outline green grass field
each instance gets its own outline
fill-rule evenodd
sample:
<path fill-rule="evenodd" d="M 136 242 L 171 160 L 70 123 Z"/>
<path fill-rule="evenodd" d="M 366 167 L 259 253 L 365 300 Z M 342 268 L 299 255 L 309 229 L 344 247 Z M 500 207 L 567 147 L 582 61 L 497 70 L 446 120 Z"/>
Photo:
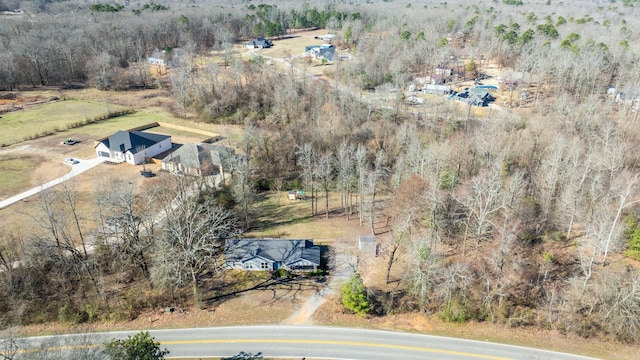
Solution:
<path fill-rule="evenodd" d="M 134 113 L 121 116 L 75 128 L 65 131 L 65 137 L 73 137 L 74 134 L 91 134 L 94 139 L 97 139 L 108 136 L 119 130 L 125 130 L 155 122 L 168 123 L 179 125 L 194 129 L 208 131 L 214 133 L 220 133 L 220 126 L 216 126 L 204 123 L 199 123 L 174 117 L 163 109 L 157 108 L 146 108 L 148 109 L 139 110 Z M 194 141 L 198 139 L 203 140 L 209 136 L 182 130 L 171 129 L 163 127 L 149 129 L 149 131 L 178 136 L 193 137 Z"/>
<path fill-rule="evenodd" d="M 75 124 L 101 116 L 105 115 L 110 111 L 120 111 L 124 109 L 118 105 L 108 104 L 109 111 L 106 103 L 72 100 L 65 101 L 58 101 L 30 108 L 24 111 L 19 111 L 13 112 L 3 115 L 0 121 L 0 145 L 8 145 L 16 143 L 32 138 L 36 137 L 41 134 L 62 131 Z"/>

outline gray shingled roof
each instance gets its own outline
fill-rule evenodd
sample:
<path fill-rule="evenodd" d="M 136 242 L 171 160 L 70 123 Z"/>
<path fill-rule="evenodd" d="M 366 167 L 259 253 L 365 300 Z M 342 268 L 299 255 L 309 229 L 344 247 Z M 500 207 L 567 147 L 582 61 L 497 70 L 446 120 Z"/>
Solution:
<path fill-rule="evenodd" d="M 111 151 L 115 151 L 124 152 L 129 151 L 136 153 L 142 149 L 150 147 L 170 137 L 171 136 L 165 135 L 148 133 L 140 131 L 119 131 L 102 141 Z"/>
<path fill-rule="evenodd" d="M 225 261 L 230 262 L 230 261 L 239 262 L 247 260 L 257 256 L 276 262 L 281 262 L 285 264 L 290 264 L 301 259 L 320 265 L 320 247 L 313 245 L 313 240 L 307 239 L 228 239 L 225 243 L 225 249 L 224 253 Z"/>
<path fill-rule="evenodd" d="M 203 143 L 198 144 L 185 144 L 173 152 L 170 157 L 166 158 L 162 161 L 166 162 L 181 163 L 186 168 L 199 168 L 205 164 L 210 164 L 216 166 L 224 166 L 223 162 L 224 162 L 228 154 L 233 154 L 233 149 L 222 146 Z"/>

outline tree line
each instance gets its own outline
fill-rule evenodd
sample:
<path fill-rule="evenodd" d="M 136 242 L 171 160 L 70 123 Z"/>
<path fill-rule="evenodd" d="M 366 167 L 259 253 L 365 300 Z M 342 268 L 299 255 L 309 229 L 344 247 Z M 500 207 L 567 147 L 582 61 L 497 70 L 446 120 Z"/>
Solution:
<path fill-rule="evenodd" d="M 149 77 L 143 65 L 154 49 L 176 48 L 183 47 L 199 51 L 214 49 L 228 49 L 238 40 L 258 36 L 270 37 L 284 35 L 291 26 L 325 26 L 330 20 L 339 27 L 343 19 L 351 16 L 351 12 L 336 10 L 335 6 L 330 5 L 320 8 L 306 6 L 303 10 L 279 8 L 275 5 L 252 5 L 229 9 L 213 4 L 203 4 L 196 7 L 180 7 L 174 12 L 153 10 L 166 10 L 162 4 L 151 3 L 129 12 L 122 5 L 94 4 L 85 9 L 80 3 L 71 9 L 72 2 L 63 2 L 68 7 L 58 13 L 44 11 L 23 16 L 5 16 L 0 27 L 0 47 L 2 54 L 0 70 L 0 89 L 8 90 L 47 85 L 61 86 L 92 81 L 99 88 L 112 88 L 99 85 L 99 79 L 108 76 L 118 83 L 116 89 L 126 89 L 157 86 Z M 30 21 L 31 16 L 38 21 Z"/>

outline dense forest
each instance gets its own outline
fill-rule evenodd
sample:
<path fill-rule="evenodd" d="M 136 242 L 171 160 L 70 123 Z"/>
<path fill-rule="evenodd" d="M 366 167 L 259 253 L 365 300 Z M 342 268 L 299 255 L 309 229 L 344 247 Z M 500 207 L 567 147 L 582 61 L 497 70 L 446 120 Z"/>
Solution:
<path fill-rule="evenodd" d="M 104 4 L 100 6 L 84 1 L 1 1 L 0 8 L 17 14 L 3 15 L 0 25 L 0 88 L 9 91 L 46 87 L 92 86 L 108 92 L 162 87 L 171 91 L 176 116 L 192 113 L 199 120 L 244 125 L 243 158 L 234 165 L 234 180 L 225 191 L 209 190 L 194 198 L 180 180 L 145 194 L 126 193 L 126 186 L 106 185 L 98 200 L 104 216 L 119 213 L 126 230 L 117 244 L 104 243 L 92 256 L 74 246 L 85 241 L 75 218 L 71 188 L 42 199 L 41 220 L 47 233 L 35 235 L 4 232 L 0 252 L 0 310 L 12 324 L 40 322 L 67 316 L 92 316 L 87 309 L 114 306 L 120 303 L 102 289 L 102 276 L 120 271 L 168 294 L 186 286 L 197 303 L 199 276 L 217 267 L 211 256 L 219 251 L 219 241 L 250 227 L 255 194 L 298 181 L 317 195 L 312 215 L 321 216 L 327 192 L 341 193 L 343 215 L 356 217 L 375 234 L 377 217 L 389 218 L 390 240 L 381 245 L 387 271 L 404 266 L 402 288 L 394 293 L 376 293 L 374 314 L 415 311 L 437 314 L 449 321 L 479 320 L 556 329 L 586 337 L 599 336 L 635 343 L 640 335 L 640 135 L 638 112 L 640 1 L 511 1 L 441 2 L 379 1 L 277 2 L 262 4 L 252 1 L 218 4 L 212 1 Z M 418 113 L 402 105 L 381 107 L 362 100 L 360 91 L 386 88 L 407 89 L 416 79 L 453 65 L 463 80 L 481 77 L 489 63 L 517 74 L 508 85 L 517 93 L 527 92 L 526 98 L 480 118 L 450 101 L 437 101 Z M 274 71 L 258 58 L 245 62 L 235 56 L 233 44 L 259 35 L 276 39 L 299 28 L 324 28 L 339 35 L 337 47 L 351 51 L 354 61 L 337 62 L 330 80 L 310 82 L 292 73 Z M 170 50 L 181 48 L 180 62 L 164 84 L 149 73 L 145 59 L 156 49 Z M 154 228 L 142 209 L 169 204 L 183 196 L 183 203 L 161 228 Z M 213 50 L 225 58 L 224 65 L 197 63 L 196 57 Z M 10 258 L 26 259 L 21 267 L 12 268 Z M 51 204 L 65 204 L 63 215 Z"/>

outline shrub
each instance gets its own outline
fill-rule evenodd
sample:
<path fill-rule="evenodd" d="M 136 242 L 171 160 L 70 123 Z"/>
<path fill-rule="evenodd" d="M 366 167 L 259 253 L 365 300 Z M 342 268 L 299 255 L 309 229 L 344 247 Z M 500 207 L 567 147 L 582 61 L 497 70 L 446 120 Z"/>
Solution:
<path fill-rule="evenodd" d="M 324 270 L 320 269 L 313 271 L 306 272 L 308 273 L 305 274 L 309 277 L 311 277 L 324 276 L 325 274 Z"/>
<path fill-rule="evenodd" d="M 75 325 L 85 322 L 89 320 L 89 316 L 86 311 L 80 311 L 76 309 L 71 305 L 64 305 L 58 308 L 58 320 L 63 323 L 69 323 Z"/>
<path fill-rule="evenodd" d="M 463 323 L 473 319 L 478 320 L 480 316 L 477 311 L 474 311 L 469 304 L 463 301 L 458 301 L 457 299 L 453 299 L 445 305 L 444 309 L 437 314 L 438 318 L 446 322 L 452 322 Z"/>
<path fill-rule="evenodd" d="M 287 273 L 286 269 L 282 268 L 279 268 L 273 272 L 273 278 L 280 278 L 285 277 Z"/>
<path fill-rule="evenodd" d="M 148 332 L 140 332 L 134 336 L 119 340 L 114 339 L 107 343 L 105 351 L 109 356 L 110 359 L 117 360 L 140 359 L 141 360 L 155 360 L 164 359 L 164 356 L 169 353 L 169 351 L 160 349 L 160 344 L 153 339 Z"/>
<path fill-rule="evenodd" d="M 625 217 L 624 222 L 627 228 L 624 233 L 628 248 L 626 252 L 626 255 L 640 262 L 640 224 L 637 222 L 635 213 L 631 213 Z"/>
<path fill-rule="evenodd" d="M 342 297 L 342 302 L 345 308 L 361 316 L 364 316 L 371 311 L 371 305 L 367 289 L 365 287 L 360 275 L 356 273 L 352 276 L 350 280 L 343 285 L 341 293 Z"/>

